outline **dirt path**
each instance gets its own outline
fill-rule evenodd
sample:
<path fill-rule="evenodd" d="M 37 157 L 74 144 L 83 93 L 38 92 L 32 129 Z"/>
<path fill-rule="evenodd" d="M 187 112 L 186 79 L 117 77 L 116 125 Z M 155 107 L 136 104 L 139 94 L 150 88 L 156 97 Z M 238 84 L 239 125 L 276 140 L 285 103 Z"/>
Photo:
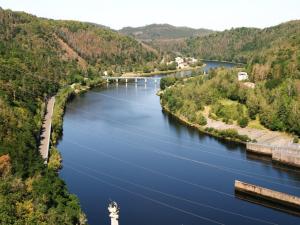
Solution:
<path fill-rule="evenodd" d="M 41 154 L 43 159 L 45 159 L 45 162 L 47 162 L 49 153 L 50 135 L 51 133 L 51 126 L 53 111 L 55 101 L 55 97 L 51 97 L 47 104 L 47 109 L 46 114 L 44 118 L 42 129 L 41 140 L 39 148 L 40 154 Z"/>
<path fill-rule="evenodd" d="M 240 126 L 236 125 L 230 125 L 225 123 L 221 121 L 218 121 L 208 118 L 208 112 L 206 109 L 204 114 L 207 120 L 207 125 L 204 127 L 210 127 L 221 130 L 228 129 L 232 128 L 237 130 L 239 134 L 244 135 L 246 135 L 253 140 L 253 139 L 257 140 L 257 142 L 262 144 L 278 146 L 291 147 L 299 147 L 300 149 L 300 144 L 294 144 L 293 141 L 293 136 L 282 132 L 273 131 L 266 129 L 259 129 L 251 128 L 245 127 L 247 128 L 241 128 Z"/>

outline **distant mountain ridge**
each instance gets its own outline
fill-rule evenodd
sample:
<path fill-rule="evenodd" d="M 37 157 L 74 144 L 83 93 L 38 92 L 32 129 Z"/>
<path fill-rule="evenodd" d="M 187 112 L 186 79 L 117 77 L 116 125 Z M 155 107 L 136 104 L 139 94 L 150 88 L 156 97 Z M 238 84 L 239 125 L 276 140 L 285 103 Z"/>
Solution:
<path fill-rule="evenodd" d="M 150 24 L 152 25 L 148 25 L 139 27 L 126 27 L 122 28 L 119 32 L 133 37 L 139 40 L 144 41 L 150 41 L 168 39 L 180 39 L 184 38 L 200 36 L 204 36 L 213 33 L 214 31 L 207 29 L 197 29 L 186 27 L 179 27 L 168 24 Z"/>
<path fill-rule="evenodd" d="M 202 37 L 206 36 L 215 32 L 215 31 L 207 29 L 197 29 L 186 27 L 179 27 L 168 24 L 152 24 L 148 25 L 139 27 L 125 27 L 120 30 L 119 29 L 119 33 L 132 37 L 141 42 L 143 42 L 152 47 L 158 50 L 158 51 L 171 53 L 180 54 L 181 50 L 187 47 L 186 44 L 186 39 L 191 38 Z"/>

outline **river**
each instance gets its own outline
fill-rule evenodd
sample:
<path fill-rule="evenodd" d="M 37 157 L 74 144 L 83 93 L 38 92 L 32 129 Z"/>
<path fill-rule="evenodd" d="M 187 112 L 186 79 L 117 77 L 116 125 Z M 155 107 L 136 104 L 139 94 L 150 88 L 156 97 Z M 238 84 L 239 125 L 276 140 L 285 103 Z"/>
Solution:
<path fill-rule="evenodd" d="M 63 137 L 58 146 L 63 156 L 63 168 L 60 173 L 60 177 L 65 181 L 70 192 L 77 195 L 91 225 L 110 225 L 107 207 L 110 200 L 116 201 L 120 206 L 120 225 L 191 225 L 228 224 L 232 225 L 275 224 L 293 225 L 300 224 L 300 217 L 239 199 L 234 192 L 234 180 L 236 179 L 300 196 L 300 171 L 290 168 L 285 168 L 272 164 L 268 158 L 260 158 L 247 154 L 243 145 L 225 141 L 203 134 L 182 124 L 170 116 L 162 112 L 157 91 L 160 85 L 149 80 L 146 85 L 142 80 L 138 83 L 118 84 L 111 84 L 104 88 L 94 89 L 73 99 L 67 106 L 64 118 Z M 208 63 L 207 67 L 221 66 L 220 63 Z"/>

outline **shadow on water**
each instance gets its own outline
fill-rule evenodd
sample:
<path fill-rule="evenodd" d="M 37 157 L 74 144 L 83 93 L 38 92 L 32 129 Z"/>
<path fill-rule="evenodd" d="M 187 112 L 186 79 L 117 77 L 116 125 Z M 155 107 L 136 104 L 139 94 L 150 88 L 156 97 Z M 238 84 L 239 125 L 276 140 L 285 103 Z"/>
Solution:
<path fill-rule="evenodd" d="M 245 155 L 246 159 L 252 162 L 258 163 L 264 166 L 271 166 L 275 170 L 276 170 L 278 174 L 287 175 L 294 180 L 300 181 L 300 168 L 290 166 L 286 165 L 273 161 L 271 157 L 250 152 L 246 151 L 246 148 L 244 144 L 234 142 L 230 141 L 217 137 L 203 133 L 196 128 L 185 124 L 176 117 L 166 111 L 162 110 L 162 115 L 163 113 L 164 118 L 172 128 L 175 128 L 177 134 L 180 138 L 182 132 L 183 133 L 187 132 L 190 137 L 198 137 L 199 141 L 206 140 L 212 140 L 225 147 L 226 151 L 237 151 Z"/>
<path fill-rule="evenodd" d="M 174 211 L 173 209 L 144 200 L 139 197 L 100 182 L 100 180 L 122 187 L 178 208 L 202 216 L 215 219 L 226 224 L 238 224 L 249 225 L 258 224 L 244 218 L 202 207 L 169 197 L 112 178 L 83 169 L 82 165 L 95 171 L 114 176 L 182 198 L 193 199 L 193 201 L 244 214 L 257 218 L 275 221 L 279 224 L 291 225 L 298 224 L 299 218 L 240 200 L 234 196 L 233 181 L 237 179 L 296 195 L 300 195 L 299 170 L 294 172 L 289 169 L 274 163 L 268 158 L 246 153 L 245 145 L 228 141 L 205 134 L 184 124 L 177 119 L 165 112 L 160 112 L 159 97 L 155 95 L 156 87 L 153 80 L 149 80 L 146 87 L 143 81 L 133 84 L 111 84 L 103 88 L 96 88 L 82 95 L 77 96 L 67 108 L 64 123 L 64 136 L 58 147 L 61 151 L 65 167 L 60 171 L 60 175 L 66 182 L 70 191 L 78 196 L 83 208 L 87 215 L 90 224 L 109 224 L 106 201 L 111 197 L 122 205 L 121 224 L 128 225 L 178 224 L 200 225 L 212 224 L 191 215 Z M 152 150 L 156 148 L 192 159 L 230 168 L 258 175 L 261 179 L 236 173 L 229 173 L 202 165 L 156 153 Z M 67 167 L 68 163 L 88 174 L 94 174 L 98 179 L 92 179 Z M 202 185 L 229 194 L 230 197 L 198 188 Z M 136 169 L 142 166 L 150 169 Z M 154 173 L 150 171 L 159 171 Z"/>
<path fill-rule="evenodd" d="M 226 147 L 227 150 L 234 151 L 238 151 L 245 152 L 245 147 L 244 145 L 240 143 L 236 143 L 231 141 L 227 141 L 221 138 L 212 136 L 205 133 L 203 133 L 196 128 L 190 126 L 186 124 L 185 124 L 177 118 L 171 114 L 167 112 L 162 110 L 165 120 L 167 120 L 169 125 L 175 129 L 179 137 L 180 133 L 184 133 L 187 131 L 191 138 L 192 137 L 198 136 L 199 140 L 203 140 L 208 139 L 214 140 L 218 143 Z"/>
<path fill-rule="evenodd" d="M 270 208 L 275 210 L 284 212 L 294 216 L 300 217 L 300 208 L 295 206 L 295 207 L 284 205 L 286 204 L 281 204 L 278 202 L 273 201 L 269 199 L 261 198 L 244 193 L 237 191 L 235 191 L 235 197 L 241 200 L 246 201 L 266 207 Z"/>

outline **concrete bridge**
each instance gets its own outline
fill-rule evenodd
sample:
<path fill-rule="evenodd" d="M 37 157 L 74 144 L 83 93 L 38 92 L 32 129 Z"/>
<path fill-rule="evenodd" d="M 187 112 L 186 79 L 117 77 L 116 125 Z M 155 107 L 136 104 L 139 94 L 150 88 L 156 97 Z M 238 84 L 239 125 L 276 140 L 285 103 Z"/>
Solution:
<path fill-rule="evenodd" d="M 107 83 L 110 81 L 115 81 L 117 83 L 120 81 L 125 81 L 123 82 L 127 83 L 131 81 L 132 83 L 132 81 L 136 83 L 140 80 L 144 81 L 144 83 L 147 83 L 148 80 L 154 80 L 155 84 L 156 83 L 160 80 L 160 78 L 154 77 L 110 77 L 106 76 L 102 78 L 105 79 Z"/>

